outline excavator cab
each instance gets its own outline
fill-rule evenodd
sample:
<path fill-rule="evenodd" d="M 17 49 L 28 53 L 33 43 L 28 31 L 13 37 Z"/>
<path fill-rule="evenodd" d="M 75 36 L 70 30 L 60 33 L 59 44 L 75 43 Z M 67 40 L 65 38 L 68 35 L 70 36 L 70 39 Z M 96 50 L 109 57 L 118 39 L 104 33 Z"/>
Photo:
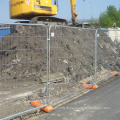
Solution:
<path fill-rule="evenodd" d="M 56 5 L 52 5 L 52 0 L 11 0 L 9 1 L 10 17 L 12 19 L 25 19 L 29 20 L 34 17 L 39 16 L 52 16 L 57 14 L 57 7 Z"/>

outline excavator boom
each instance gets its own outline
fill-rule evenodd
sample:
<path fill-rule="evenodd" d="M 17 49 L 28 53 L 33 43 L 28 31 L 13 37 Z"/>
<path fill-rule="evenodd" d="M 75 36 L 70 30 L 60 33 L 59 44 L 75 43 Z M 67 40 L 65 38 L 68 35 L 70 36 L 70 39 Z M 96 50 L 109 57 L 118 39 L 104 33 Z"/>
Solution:
<path fill-rule="evenodd" d="M 75 11 L 76 4 L 76 0 L 70 0 L 71 5 L 71 9 L 72 19 L 72 23 L 73 25 L 77 25 L 78 24 L 77 15 L 78 15 Z"/>

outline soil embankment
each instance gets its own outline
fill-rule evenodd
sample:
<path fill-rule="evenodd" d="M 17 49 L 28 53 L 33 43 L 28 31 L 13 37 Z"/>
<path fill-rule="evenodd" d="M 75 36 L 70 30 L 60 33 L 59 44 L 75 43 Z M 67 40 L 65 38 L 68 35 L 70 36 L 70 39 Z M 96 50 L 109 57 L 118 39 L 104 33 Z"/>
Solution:
<path fill-rule="evenodd" d="M 2 117 L 17 113 L 31 108 L 30 103 L 31 101 L 36 99 L 41 100 L 43 94 L 45 89 L 46 83 L 45 84 L 46 76 L 46 51 L 47 53 L 46 45 L 47 47 L 46 38 L 46 27 L 41 27 L 21 26 L 17 33 L 13 33 L 9 35 L 4 36 L 0 41 L 0 65 L 1 63 L 0 72 L 0 91 L 1 91 L 0 95 L 1 115 Z M 52 80 L 51 87 L 52 87 L 51 91 L 52 101 L 75 90 L 80 88 L 80 81 L 88 78 L 92 76 L 94 72 L 94 67 L 95 41 L 95 31 L 85 30 L 66 28 L 52 28 L 51 32 L 54 32 L 54 37 L 51 37 L 51 49 L 50 53 L 51 57 L 51 82 Z M 120 50 L 110 39 L 103 31 L 99 31 L 98 45 L 97 68 L 97 72 L 101 73 L 106 70 L 109 74 L 109 71 L 120 71 Z M 7 101 L 6 102 L 5 108 L 2 104 L 3 101 Z M 12 106 L 12 110 L 10 109 Z"/>

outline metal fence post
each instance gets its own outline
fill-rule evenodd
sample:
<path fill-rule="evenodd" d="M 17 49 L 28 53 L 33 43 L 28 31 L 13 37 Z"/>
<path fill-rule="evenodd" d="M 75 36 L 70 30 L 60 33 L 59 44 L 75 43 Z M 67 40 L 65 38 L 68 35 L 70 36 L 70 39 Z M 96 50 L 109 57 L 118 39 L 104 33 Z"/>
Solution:
<path fill-rule="evenodd" d="M 48 53 L 49 57 L 48 56 L 49 60 L 49 79 L 48 83 L 49 89 L 48 87 L 49 91 L 48 95 L 49 93 L 49 95 L 48 99 L 49 97 L 49 106 L 51 102 L 50 93 L 50 65 L 51 61 L 50 63 L 51 58 L 50 60 L 51 55 L 50 57 L 51 47 L 51 43 L 50 45 L 51 41 L 51 26 L 53 25 L 49 26 L 48 36 L 48 40 L 49 46 L 48 45 L 49 51 L 49 55 Z"/>
<path fill-rule="evenodd" d="M 97 36 L 98 28 L 95 33 L 95 62 L 94 75 L 95 75 L 94 80 L 94 84 L 96 84 L 97 74 Z"/>
<path fill-rule="evenodd" d="M 46 99 L 46 104 L 49 105 L 50 103 L 50 32 L 51 26 L 48 26 L 47 29 L 47 73 L 46 86 L 45 94 L 44 95 L 46 94 L 47 99 L 46 97 L 47 101 Z"/>

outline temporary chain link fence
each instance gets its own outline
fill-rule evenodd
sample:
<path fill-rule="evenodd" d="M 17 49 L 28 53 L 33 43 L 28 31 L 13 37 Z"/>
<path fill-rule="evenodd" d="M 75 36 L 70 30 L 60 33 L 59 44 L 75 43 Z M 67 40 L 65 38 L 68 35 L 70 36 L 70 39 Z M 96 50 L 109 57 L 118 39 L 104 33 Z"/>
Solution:
<path fill-rule="evenodd" d="M 50 57 L 50 87 L 51 103 L 54 103 L 62 99 L 67 97 L 76 91 L 82 89 L 82 84 L 85 82 L 93 83 L 95 62 L 94 59 L 95 61 L 95 29 L 85 29 L 74 27 L 53 26 L 52 27 L 51 25 L 50 32 Z"/>
<path fill-rule="evenodd" d="M 34 108 L 29 104 L 35 99 L 42 100 L 44 94 L 43 94 L 46 88 L 46 79 L 44 79 L 44 76 L 47 76 L 47 28 L 45 25 L 23 24 L 1 24 L 0 30 L 0 83 L 0 110 L 1 110 L 0 114 L 0 118 L 14 114 Z M 44 97 L 45 102 L 46 101 L 46 97 Z M 9 34 L 7 35 L 4 34 Z"/>
<path fill-rule="evenodd" d="M 120 60 L 119 52 L 120 48 L 115 44 L 111 40 L 108 29 L 101 29 L 103 28 L 95 29 L 74 27 L 70 27 L 55 25 L 48 26 L 40 24 L 1 24 L 0 27 L 0 76 L 0 107 L 1 111 L 0 116 L 1 120 L 4 120 L 14 118 L 20 116 L 25 113 L 28 113 L 32 111 L 39 110 L 44 106 L 52 105 L 57 106 L 58 104 L 62 104 L 78 97 L 83 91 L 87 91 L 89 86 L 82 88 L 82 84 L 94 85 L 115 75 L 117 73 L 110 75 L 110 71 L 120 71 L 120 65 L 119 58 Z M 36 108 L 31 107 L 31 102 L 35 100 L 40 100 L 43 105 Z"/>
<path fill-rule="evenodd" d="M 120 72 L 120 48 L 119 44 L 120 40 L 120 32 L 119 28 L 111 28 L 107 29 L 103 28 L 98 28 L 96 31 L 96 40 L 97 44 L 96 48 L 95 52 L 96 50 L 96 80 L 95 82 L 97 83 L 101 81 L 109 78 L 113 75 L 114 75 L 114 73 Z M 100 74 L 101 72 L 102 74 L 102 75 Z"/>

